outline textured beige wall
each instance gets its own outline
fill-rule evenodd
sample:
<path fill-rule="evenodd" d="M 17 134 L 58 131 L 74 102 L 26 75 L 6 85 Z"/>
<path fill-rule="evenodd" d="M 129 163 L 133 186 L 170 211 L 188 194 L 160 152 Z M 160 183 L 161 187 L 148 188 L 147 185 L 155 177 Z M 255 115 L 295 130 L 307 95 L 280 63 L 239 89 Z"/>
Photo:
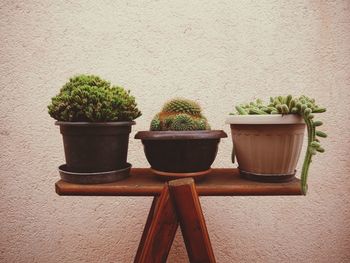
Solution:
<path fill-rule="evenodd" d="M 78 73 L 94 73 L 130 89 L 136 97 L 143 114 L 138 120 L 133 132 L 146 129 L 151 118 L 165 100 L 173 96 L 183 96 L 200 101 L 213 127 L 230 132 L 224 121 L 234 104 L 255 98 L 288 93 L 312 95 L 330 110 L 321 117 L 326 123 L 324 129 L 331 135 L 325 141 L 326 154 L 317 156 L 311 168 L 308 197 L 215 197 L 201 198 L 216 257 L 218 262 L 350 262 L 350 165 L 349 161 L 350 127 L 349 105 L 350 99 L 350 1 L 342 1 L 214 1 L 210 0 L 186 1 L 111 1 L 13 1 L 5 0 L 0 3 L 0 193 L 0 262 L 132 262 L 152 198 L 102 197 L 58 197 L 54 191 L 54 183 L 58 179 L 57 166 L 64 162 L 62 143 L 58 128 L 54 126 L 46 111 L 46 105 L 69 76 Z M 130 140 L 129 160 L 136 167 L 147 166 L 140 142 Z M 230 167 L 230 139 L 221 141 L 215 167 Z M 180 233 L 170 254 L 169 262 L 187 262 L 186 254 Z"/>

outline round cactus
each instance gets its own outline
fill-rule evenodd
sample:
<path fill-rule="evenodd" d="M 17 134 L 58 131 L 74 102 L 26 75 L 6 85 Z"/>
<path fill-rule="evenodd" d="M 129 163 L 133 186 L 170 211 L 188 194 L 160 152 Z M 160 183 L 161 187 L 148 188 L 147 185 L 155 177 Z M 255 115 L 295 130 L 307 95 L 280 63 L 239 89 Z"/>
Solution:
<path fill-rule="evenodd" d="M 161 112 L 156 115 L 151 122 L 150 129 L 152 131 L 166 131 L 170 130 L 177 131 L 204 130 L 209 130 L 210 127 L 205 117 L 202 116 L 201 111 L 199 104 L 193 101 L 185 99 L 173 99 L 164 105 Z"/>
<path fill-rule="evenodd" d="M 190 115 L 197 116 L 201 116 L 201 109 L 198 103 L 195 102 L 190 100 L 178 98 L 179 99 L 174 99 L 166 103 L 163 107 L 162 111 L 165 112 L 174 113 L 172 112 L 182 113 L 186 113 Z"/>
<path fill-rule="evenodd" d="M 150 126 L 151 128 L 150 129 L 155 131 L 160 130 L 161 130 L 161 124 L 158 113 L 152 120 Z"/>
<path fill-rule="evenodd" d="M 195 122 L 193 118 L 189 115 L 185 113 L 181 113 L 181 114 L 176 115 L 173 120 L 173 121 L 170 126 L 170 129 L 175 131 L 194 130 L 195 130 Z"/>
<path fill-rule="evenodd" d="M 196 126 L 195 130 L 210 130 L 210 126 L 206 119 L 207 118 L 202 117 L 204 118 L 197 119 L 193 122 L 195 122 L 195 128 Z"/>

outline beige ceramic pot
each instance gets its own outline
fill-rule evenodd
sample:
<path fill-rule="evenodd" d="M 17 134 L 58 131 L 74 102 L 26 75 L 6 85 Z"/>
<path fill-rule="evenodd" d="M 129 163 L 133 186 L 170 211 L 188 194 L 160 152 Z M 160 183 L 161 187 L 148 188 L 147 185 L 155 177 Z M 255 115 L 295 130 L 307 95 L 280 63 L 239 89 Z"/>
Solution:
<path fill-rule="evenodd" d="M 305 128 L 305 124 L 301 116 L 289 114 L 291 115 L 234 115 L 229 117 L 226 121 L 231 127 L 231 132 L 233 143 L 233 152 L 236 156 L 240 171 L 243 176 L 249 179 L 271 182 L 279 182 L 291 180 L 295 174 L 295 170 L 302 147 Z"/>

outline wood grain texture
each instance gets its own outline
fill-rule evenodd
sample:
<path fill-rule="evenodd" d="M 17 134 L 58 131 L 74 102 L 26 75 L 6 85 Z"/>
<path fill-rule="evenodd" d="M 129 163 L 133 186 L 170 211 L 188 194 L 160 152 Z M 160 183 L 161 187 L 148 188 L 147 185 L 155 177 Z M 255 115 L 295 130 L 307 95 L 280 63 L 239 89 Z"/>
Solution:
<path fill-rule="evenodd" d="M 159 196 L 155 196 L 153 199 L 152 203 L 148 216 L 147 221 L 146 221 L 142 235 L 138 248 L 134 261 L 135 262 L 140 262 L 141 255 L 143 252 L 144 245 L 148 235 L 150 227 L 152 223 L 156 209 L 157 204 L 159 200 Z"/>
<path fill-rule="evenodd" d="M 179 222 L 180 222 L 181 230 L 186 246 L 187 253 L 191 263 L 216 263 L 204 218 L 193 178 L 186 178 L 172 181 L 169 182 L 169 188 L 170 194 L 176 209 Z"/>
<path fill-rule="evenodd" d="M 206 176 L 203 180 L 196 182 L 196 188 L 198 195 L 205 196 L 244 196 L 267 195 L 302 195 L 300 184 L 300 180 L 296 178 L 289 182 L 283 183 L 264 183 L 246 180 L 240 177 L 238 169 L 222 168 L 217 169 L 212 169 L 212 172 Z M 160 180 L 147 168 L 132 168 L 130 177 L 124 180 L 112 183 L 93 185 L 84 185 L 68 183 L 61 180 L 56 183 L 56 192 L 60 195 L 73 195 L 112 196 L 153 196 L 160 195 L 165 183 Z"/>
<path fill-rule="evenodd" d="M 170 197 L 168 185 L 166 183 L 159 198 L 155 198 L 150 211 L 140 243 L 138 249 L 134 262 L 135 263 L 162 263 L 166 262 L 171 246 L 175 237 L 176 231 L 178 227 L 178 220 L 176 214 L 176 212 Z"/>

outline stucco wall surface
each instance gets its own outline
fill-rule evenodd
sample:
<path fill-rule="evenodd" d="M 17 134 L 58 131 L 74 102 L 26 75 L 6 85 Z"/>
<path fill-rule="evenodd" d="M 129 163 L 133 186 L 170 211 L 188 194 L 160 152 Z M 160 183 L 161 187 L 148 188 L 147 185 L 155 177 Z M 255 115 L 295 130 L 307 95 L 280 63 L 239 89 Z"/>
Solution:
<path fill-rule="evenodd" d="M 149 122 L 165 100 L 175 96 L 182 96 L 200 101 L 212 127 L 229 132 L 229 127 L 223 121 L 236 103 L 288 93 L 314 96 L 329 111 L 320 117 L 325 123 L 324 129 L 330 136 L 323 142 L 327 153 L 317 155 L 311 167 L 308 196 L 304 197 L 209 197 L 201 199 L 217 262 L 350 262 L 350 165 L 349 161 L 350 127 L 349 105 L 350 99 L 350 1 L 228 1 L 196 0 L 150 1 L 14 1 L 2 0 L 0 4 L 0 223 L 0 262 L 132 262 L 152 198 L 106 197 L 60 197 L 55 194 L 54 184 L 58 179 L 57 167 L 64 162 L 63 147 L 58 128 L 47 114 L 46 106 L 69 76 L 80 73 L 93 73 L 132 90 L 143 113 L 133 128 L 132 139 L 136 131 L 148 129 Z M 129 161 L 136 167 L 148 167 L 140 142 L 130 139 Z M 232 167 L 230 160 L 231 140 L 224 139 L 213 167 Z M 186 252 L 179 232 L 167 262 L 187 262 Z"/>

